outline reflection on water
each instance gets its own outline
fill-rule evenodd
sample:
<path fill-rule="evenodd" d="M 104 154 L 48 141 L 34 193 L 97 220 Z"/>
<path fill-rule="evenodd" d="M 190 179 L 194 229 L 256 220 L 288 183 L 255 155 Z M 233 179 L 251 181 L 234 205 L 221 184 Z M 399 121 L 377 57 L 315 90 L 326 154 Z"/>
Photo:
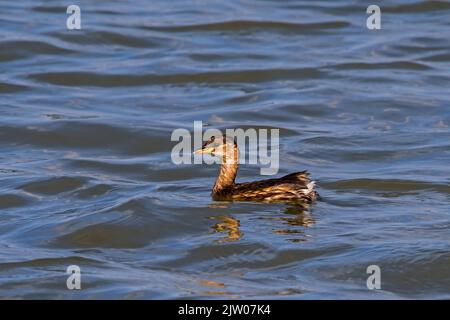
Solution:
<path fill-rule="evenodd" d="M 450 5 L 449 1 L 401 0 L 382 4 L 382 30 L 370 31 L 366 29 L 366 4 L 359 1 L 207 1 L 97 1 L 81 0 L 82 30 L 66 30 L 66 6 L 59 1 L 26 0 L 0 3 L 0 298 L 237 298 L 256 299 L 275 298 L 450 298 L 450 259 L 448 231 L 450 227 L 450 97 L 448 93 L 450 62 L 449 24 Z M 277 203 L 214 202 L 210 196 L 218 166 L 172 164 L 170 153 L 175 143 L 169 139 L 176 128 L 192 129 L 194 121 L 202 121 L 212 128 L 280 128 L 280 176 L 308 169 L 322 198 L 309 208 Z M 79 265 L 82 271 L 82 291 L 65 290 L 67 265 Z M 366 290 L 367 265 L 379 264 L 382 274 L 382 291 Z M 236 182 L 261 180 L 259 166 L 241 165 Z"/>
<path fill-rule="evenodd" d="M 227 292 L 223 290 L 225 288 L 225 284 L 211 280 L 200 280 L 199 283 L 203 286 L 208 287 L 212 290 L 207 290 L 203 292 L 203 294 L 207 295 L 231 296 L 229 298 L 232 298 L 231 295 Z"/>
<path fill-rule="evenodd" d="M 285 211 L 286 215 L 290 215 L 293 217 L 279 218 L 283 221 L 292 226 L 311 227 L 315 222 L 313 216 L 309 210 L 311 210 L 310 208 L 304 209 L 306 208 L 296 205 L 285 208 L 287 209 Z"/>
<path fill-rule="evenodd" d="M 313 215 L 311 213 L 311 208 L 303 206 L 297 204 L 295 205 L 287 206 L 284 212 L 286 216 L 275 217 L 273 218 L 268 218 L 276 221 L 280 221 L 288 225 L 288 228 L 280 226 L 281 228 L 275 230 L 275 233 L 286 237 L 286 240 L 293 242 L 300 242 L 307 241 L 310 236 L 307 231 L 307 228 L 313 226 L 315 222 Z"/>
<path fill-rule="evenodd" d="M 225 216 L 223 216 L 218 218 L 218 220 L 222 221 L 213 226 L 214 231 L 219 232 L 226 233 L 227 235 L 220 241 L 235 241 L 240 239 L 244 235 L 243 234 L 239 229 L 240 225 L 240 221 L 230 216 L 229 217 Z"/>
<path fill-rule="evenodd" d="M 294 238 L 285 238 L 289 241 L 295 242 L 306 241 L 309 236 L 305 231 L 308 227 L 313 226 L 315 222 L 314 218 L 310 211 L 312 205 L 302 204 L 292 204 L 282 203 L 281 205 L 285 207 L 282 215 L 274 217 L 262 217 L 262 219 L 281 222 L 293 228 L 286 228 L 276 229 L 272 232 L 279 235 L 294 236 Z M 239 220 L 229 215 L 226 216 L 210 217 L 210 219 L 220 221 L 212 226 L 214 232 L 226 234 L 226 236 L 219 239 L 218 242 L 236 241 L 241 239 L 244 235 L 240 229 L 241 223 Z M 224 201 L 223 203 L 212 204 L 208 206 L 214 208 L 230 208 Z"/>

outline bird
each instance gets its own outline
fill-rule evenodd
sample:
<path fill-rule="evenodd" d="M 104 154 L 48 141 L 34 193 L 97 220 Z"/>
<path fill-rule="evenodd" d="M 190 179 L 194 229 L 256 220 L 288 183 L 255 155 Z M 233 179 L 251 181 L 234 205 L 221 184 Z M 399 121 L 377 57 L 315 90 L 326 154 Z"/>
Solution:
<path fill-rule="evenodd" d="M 279 178 L 269 179 L 251 182 L 237 183 L 235 181 L 237 175 L 238 169 L 239 152 L 236 140 L 225 136 L 213 136 L 203 144 L 201 148 L 195 151 L 194 154 L 208 154 L 221 160 L 221 165 L 218 176 L 212 189 L 211 195 L 213 200 L 222 201 L 245 201 L 268 202 L 289 202 L 304 205 L 308 205 L 317 199 L 318 194 L 315 188 L 315 182 L 309 179 L 309 174 L 307 171 L 295 172 Z"/>

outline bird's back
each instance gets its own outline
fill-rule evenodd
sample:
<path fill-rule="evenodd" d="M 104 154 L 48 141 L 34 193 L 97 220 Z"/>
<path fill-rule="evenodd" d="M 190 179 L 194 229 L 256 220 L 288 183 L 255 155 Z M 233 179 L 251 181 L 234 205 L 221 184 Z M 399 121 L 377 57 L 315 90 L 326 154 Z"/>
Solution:
<path fill-rule="evenodd" d="M 258 201 L 272 202 L 283 201 L 289 201 L 310 203 L 317 198 L 317 193 L 314 189 L 315 183 L 309 179 L 309 173 L 305 171 L 290 174 L 279 178 L 236 184 L 229 189 L 224 191 L 223 195 L 216 195 L 218 199 L 219 197 L 229 198 L 235 200 Z"/>

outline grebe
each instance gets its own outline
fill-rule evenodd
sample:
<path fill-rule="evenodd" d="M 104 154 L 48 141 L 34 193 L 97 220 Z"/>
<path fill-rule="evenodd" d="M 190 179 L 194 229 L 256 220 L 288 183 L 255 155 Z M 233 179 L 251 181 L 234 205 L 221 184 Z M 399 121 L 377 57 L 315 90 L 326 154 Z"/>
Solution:
<path fill-rule="evenodd" d="M 235 183 L 238 168 L 239 150 L 236 142 L 224 136 L 220 137 L 216 137 L 212 136 L 210 140 L 206 141 L 203 145 L 201 149 L 195 151 L 196 154 L 209 154 L 213 156 L 218 156 L 222 158 L 220 171 L 212 190 L 212 199 L 217 200 L 259 201 L 270 202 L 294 202 L 302 204 L 308 204 L 316 200 L 318 194 L 314 189 L 316 184 L 309 179 L 309 173 L 305 171 L 293 173 L 276 179 L 270 179 L 252 182 L 240 183 Z"/>

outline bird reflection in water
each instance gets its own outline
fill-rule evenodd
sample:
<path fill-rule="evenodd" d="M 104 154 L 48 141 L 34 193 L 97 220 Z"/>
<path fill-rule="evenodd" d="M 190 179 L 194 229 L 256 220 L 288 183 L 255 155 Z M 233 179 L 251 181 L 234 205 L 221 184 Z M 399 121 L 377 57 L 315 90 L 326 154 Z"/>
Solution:
<path fill-rule="evenodd" d="M 240 226 L 240 221 L 230 216 L 221 216 L 216 218 L 221 222 L 216 223 L 212 228 L 216 232 L 226 233 L 227 235 L 223 238 L 218 241 L 221 242 L 230 242 L 240 240 L 243 235 L 239 228 Z"/>
<path fill-rule="evenodd" d="M 315 224 L 315 220 L 311 214 L 308 210 L 308 208 L 303 206 L 294 205 L 286 208 L 284 212 L 289 217 L 281 217 L 280 220 L 284 221 L 289 225 L 293 226 L 310 227 Z"/>
<path fill-rule="evenodd" d="M 279 221 L 288 226 L 285 228 L 279 228 L 274 230 L 274 233 L 279 235 L 290 236 L 287 240 L 293 242 L 302 242 L 307 240 L 310 236 L 306 233 L 306 229 L 314 225 L 315 221 L 312 215 L 309 211 L 309 206 L 294 204 L 285 208 L 282 216 L 272 216 L 268 217 L 264 216 L 259 219 Z M 231 216 L 219 216 L 217 217 L 211 217 L 211 219 L 218 220 L 220 221 L 212 226 L 213 232 L 224 233 L 227 235 L 217 241 L 220 243 L 227 242 L 231 242 L 239 240 L 244 236 L 240 229 L 241 224 L 240 220 L 236 219 Z M 228 206 L 223 201 L 220 205 L 214 204 L 210 205 L 210 207 L 217 208 L 227 208 Z"/>
<path fill-rule="evenodd" d="M 293 227 L 291 228 L 278 229 L 274 232 L 281 235 L 296 236 L 287 239 L 288 241 L 295 242 L 300 242 L 307 241 L 308 237 L 310 237 L 306 232 L 306 228 L 313 226 L 315 222 L 314 218 L 308 210 L 308 207 L 298 205 L 294 205 L 286 208 L 284 212 L 287 216 L 279 217 L 273 220 L 279 220 L 285 222 L 287 225 Z"/>

